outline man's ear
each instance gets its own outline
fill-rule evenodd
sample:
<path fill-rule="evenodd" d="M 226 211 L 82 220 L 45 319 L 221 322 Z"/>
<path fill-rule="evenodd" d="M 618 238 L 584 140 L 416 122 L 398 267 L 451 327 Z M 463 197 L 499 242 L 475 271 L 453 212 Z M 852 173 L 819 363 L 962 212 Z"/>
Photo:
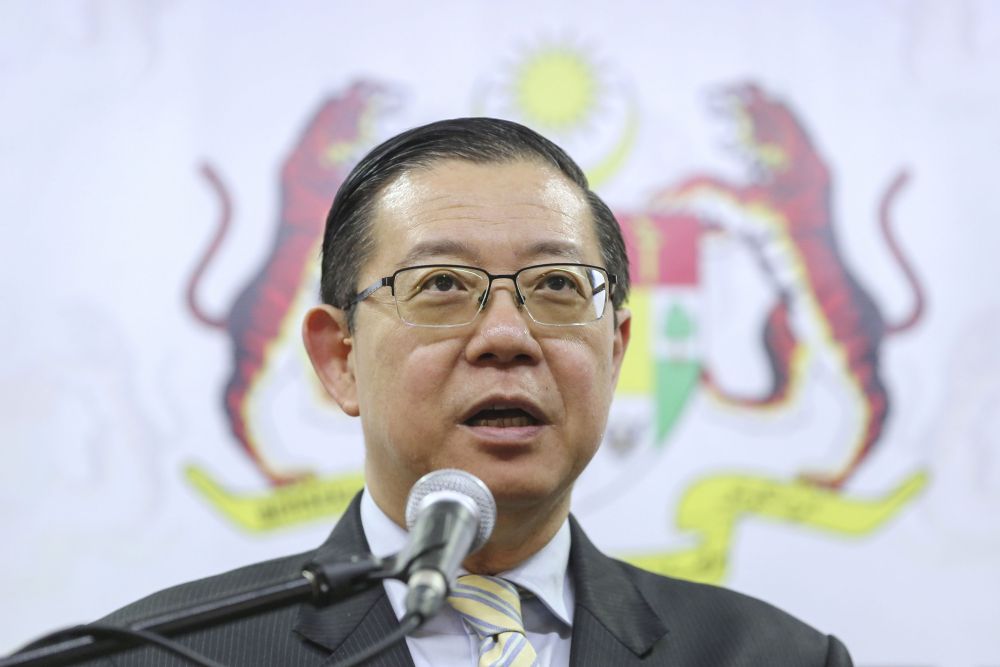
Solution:
<path fill-rule="evenodd" d="M 614 366 L 614 378 L 616 385 L 625 355 L 630 339 L 631 321 L 631 312 L 627 309 L 623 308 L 616 311 L 616 326 L 612 354 Z"/>
<path fill-rule="evenodd" d="M 353 340 L 347 324 L 347 312 L 328 305 L 320 305 L 309 310 L 303 321 L 302 333 L 306 350 L 316 374 L 325 388 L 345 413 L 351 416 L 359 416 L 358 392 L 353 359 Z"/>

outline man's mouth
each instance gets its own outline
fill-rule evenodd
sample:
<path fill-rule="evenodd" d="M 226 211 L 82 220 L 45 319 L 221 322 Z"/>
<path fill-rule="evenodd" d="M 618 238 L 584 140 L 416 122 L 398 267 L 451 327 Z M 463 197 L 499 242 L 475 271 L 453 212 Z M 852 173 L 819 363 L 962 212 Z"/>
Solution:
<path fill-rule="evenodd" d="M 522 427 L 539 425 L 541 421 L 521 408 L 489 408 L 480 410 L 462 423 L 468 426 L 507 428 Z"/>

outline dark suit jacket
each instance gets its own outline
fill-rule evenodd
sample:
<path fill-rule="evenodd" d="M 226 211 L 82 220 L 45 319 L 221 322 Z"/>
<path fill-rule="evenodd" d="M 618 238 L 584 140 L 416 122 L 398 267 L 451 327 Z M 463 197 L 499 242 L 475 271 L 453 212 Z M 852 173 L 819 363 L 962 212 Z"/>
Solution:
<path fill-rule="evenodd" d="M 598 551 L 571 517 L 572 546 L 569 564 L 576 598 L 572 633 L 571 664 L 575 667 L 607 667 L 631 665 L 805 667 L 843 667 L 852 665 L 847 651 L 836 638 L 822 634 L 768 604 L 728 590 L 655 575 L 610 558 Z M 366 647 L 399 625 L 382 585 L 354 597 L 319 609 L 306 602 L 174 638 L 207 656 L 233 667 L 315 666 L 336 664 Z M 356 498 L 327 541 L 317 551 L 272 560 L 162 591 L 132 604 L 103 619 L 105 623 L 125 624 L 195 602 L 290 579 L 312 558 L 336 560 L 369 551 L 360 522 L 360 498 Z M 140 648 L 91 665 L 171 667 L 187 664 L 157 648 Z M 385 667 L 413 667 L 404 641 L 399 643 L 369 663 Z"/>

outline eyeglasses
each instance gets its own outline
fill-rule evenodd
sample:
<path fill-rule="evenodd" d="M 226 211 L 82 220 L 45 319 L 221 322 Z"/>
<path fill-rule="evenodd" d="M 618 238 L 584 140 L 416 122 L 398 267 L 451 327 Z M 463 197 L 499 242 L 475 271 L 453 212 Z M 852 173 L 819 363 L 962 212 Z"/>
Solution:
<path fill-rule="evenodd" d="M 617 279 L 599 266 L 570 263 L 536 265 L 523 268 L 512 274 L 491 274 L 480 268 L 457 265 L 426 265 L 403 268 L 372 284 L 357 294 L 350 306 L 365 300 L 383 287 L 391 287 L 399 317 L 407 324 L 428 327 L 456 327 L 471 323 L 485 307 L 493 282 L 498 279 L 510 279 L 514 284 L 518 304 L 524 308 L 534 322 L 545 325 L 562 326 L 583 325 L 600 319 L 605 312 L 610 291 Z"/>

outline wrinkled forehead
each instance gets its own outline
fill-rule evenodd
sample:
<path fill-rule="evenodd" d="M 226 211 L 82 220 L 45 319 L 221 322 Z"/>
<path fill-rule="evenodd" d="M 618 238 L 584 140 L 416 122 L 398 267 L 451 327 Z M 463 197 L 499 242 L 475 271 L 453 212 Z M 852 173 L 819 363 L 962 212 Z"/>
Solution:
<path fill-rule="evenodd" d="M 506 258 L 512 261 L 522 261 L 520 255 L 538 255 L 550 251 L 560 255 L 550 259 L 595 263 L 600 257 L 591 209 L 582 190 L 557 169 L 541 162 L 527 160 L 493 163 L 478 163 L 456 160 L 443 160 L 400 174 L 383 188 L 375 204 L 372 217 L 375 251 L 372 259 L 383 267 L 438 260 L 468 261 Z M 456 252 L 436 252 L 449 249 Z"/>

